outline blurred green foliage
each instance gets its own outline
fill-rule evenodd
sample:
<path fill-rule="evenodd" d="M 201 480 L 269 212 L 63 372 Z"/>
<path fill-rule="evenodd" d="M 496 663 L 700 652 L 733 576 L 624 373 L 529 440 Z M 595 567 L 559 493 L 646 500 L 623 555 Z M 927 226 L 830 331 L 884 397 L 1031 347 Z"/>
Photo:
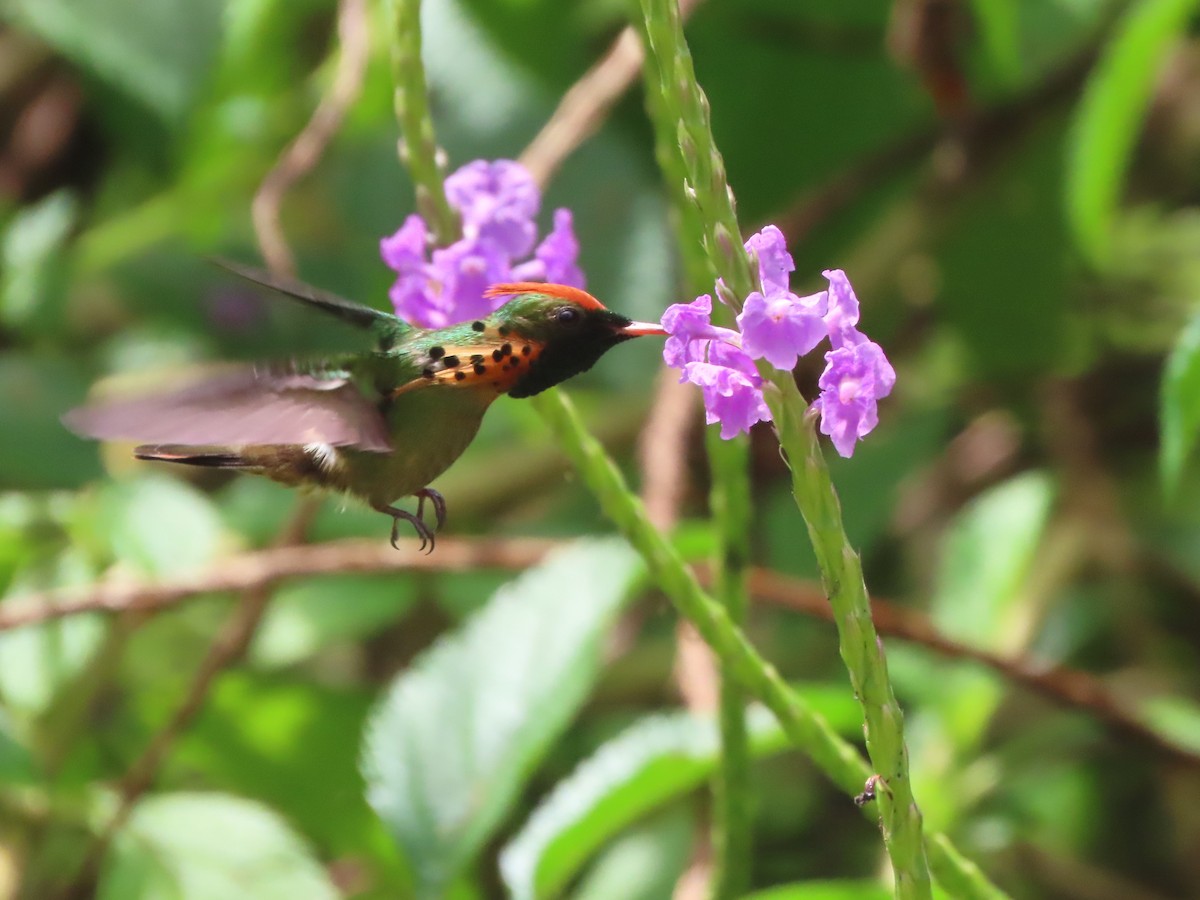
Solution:
<path fill-rule="evenodd" d="M 687 31 L 746 229 L 775 220 L 790 237 L 802 288 L 830 266 L 846 268 L 900 377 L 878 432 L 833 472 L 873 590 L 928 616 L 942 633 L 970 646 L 1089 671 L 1148 729 L 1199 753 L 1200 480 L 1192 457 L 1199 431 L 1200 55 L 1196 3 L 1183 0 L 964 0 L 904 64 L 888 51 L 889 24 L 924 4 L 707 0 Z M 675 624 L 616 544 L 588 540 L 532 571 L 330 575 L 281 585 L 244 659 L 219 677 L 83 893 L 109 898 L 505 896 L 666 897 L 691 857 L 714 753 L 711 726 L 682 716 L 671 674 Z M 275 539 L 297 501 L 276 484 L 156 470 L 70 436 L 57 421 L 96 382 L 212 361 L 309 355 L 341 345 L 326 323 L 246 289 L 204 259 L 256 257 L 249 207 L 256 187 L 329 86 L 337 40 L 330 0 L 5 0 L 0 7 L 0 610 L 35 592 L 111 579 L 193 577 Z M 907 717 L 915 791 L 928 820 L 1018 897 L 1197 896 L 1197 772 L 1079 709 L 1063 709 L 983 667 L 888 638 L 889 661 Z M 73 877 L 119 779 L 177 709 L 233 601 L 208 594 L 150 616 L 92 613 L 0 632 L 0 897 L 51 897 Z M 633 8 L 616 0 L 445 0 L 425 4 L 425 52 L 439 137 L 452 163 L 521 153 L 570 86 L 609 45 Z M 391 278 L 377 247 L 413 207 L 398 160 L 382 10 L 370 6 L 372 49 L 363 92 L 316 169 L 287 195 L 282 222 L 305 279 L 383 308 Z M 549 184 L 543 208 L 572 207 L 591 290 L 612 307 L 647 320 L 678 299 L 674 241 L 637 86 Z M 878 832 L 760 721 L 755 725 L 756 898 L 880 897 Z M 594 536 L 607 530 L 528 409 L 501 400 L 466 456 L 442 480 L 456 536 Z M 750 616 L 749 636 L 847 738 L 861 734 L 829 626 L 764 604 Z M 650 341 L 624 347 L 568 388 L 629 470 L 659 359 Z M 814 573 L 782 464 L 766 431 L 755 439 L 756 562 L 789 575 Z M 688 432 L 680 545 L 697 557 L 708 545 L 699 427 Z M 310 540 L 384 536 L 380 516 L 330 500 L 318 510 Z M 947 122 L 925 86 L 939 48 L 968 87 L 968 114 Z"/>

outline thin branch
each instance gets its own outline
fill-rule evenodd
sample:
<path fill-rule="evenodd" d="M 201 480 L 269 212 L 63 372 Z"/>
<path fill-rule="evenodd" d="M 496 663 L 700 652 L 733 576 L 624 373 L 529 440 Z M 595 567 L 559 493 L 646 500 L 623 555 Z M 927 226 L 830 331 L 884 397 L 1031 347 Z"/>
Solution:
<path fill-rule="evenodd" d="M 290 579 L 334 574 L 402 571 L 444 572 L 484 568 L 521 569 L 541 559 L 556 542 L 538 539 L 491 539 L 485 542 L 441 536 L 436 555 L 421 554 L 416 540 L 401 543 L 399 552 L 383 542 L 372 540 L 348 540 L 304 546 L 287 546 L 230 556 L 209 570 L 156 583 L 127 580 L 109 582 L 78 589 L 65 589 L 13 598 L 0 605 L 0 632 L 87 612 L 160 612 L 197 595 L 254 590 Z"/>
<path fill-rule="evenodd" d="M 520 156 L 519 161 L 530 171 L 538 185 L 543 187 L 553 178 L 563 161 L 599 129 L 620 97 L 640 78 L 645 56 L 640 36 L 632 26 L 626 26 L 619 34 L 604 56 L 587 71 L 564 95 L 551 117 Z M 680 14 L 685 20 L 699 4 L 700 0 L 680 0 Z"/>
<path fill-rule="evenodd" d="M 661 530 L 670 531 L 677 522 L 686 487 L 687 433 L 699 410 L 699 394 L 689 385 L 680 382 L 675 372 L 664 367 L 657 376 L 654 398 L 639 440 L 639 459 L 642 478 L 642 497 L 650 520 Z"/>
<path fill-rule="evenodd" d="M 295 275 L 295 262 L 280 225 L 280 211 L 284 197 L 294 184 L 314 167 L 343 122 L 346 113 L 360 95 L 369 55 L 368 17 L 364 0 L 342 0 L 339 10 L 338 27 L 340 51 L 333 81 L 328 92 L 323 96 L 308 123 L 282 154 L 263 180 L 252 201 L 251 213 L 258 244 L 269 269 L 278 274 Z"/>
<path fill-rule="evenodd" d="M 549 539 L 476 539 L 440 537 L 436 555 L 419 554 L 416 541 L 402 545 L 399 553 L 383 542 L 359 539 L 251 552 L 228 557 L 212 571 L 155 583 L 125 582 L 29 595 L 0 603 L 0 631 L 86 612 L 160 612 L 198 595 L 259 589 L 297 578 L 334 574 L 403 571 L 462 571 L 476 568 L 523 569 L 535 564 L 560 543 Z M 1025 658 L 1009 658 L 963 644 L 943 635 L 926 616 L 877 597 L 871 606 L 879 633 L 914 643 L 949 659 L 969 661 L 991 669 L 1007 681 L 1017 684 L 1063 707 L 1092 715 L 1113 731 L 1187 768 L 1200 768 L 1200 754 L 1175 744 L 1145 725 L 1116 698 L 1101 679 L 1086 672 L 1064 667 L 1042 665 Z M 758 567 L 750 570 L 750 589 L 756 600 L 827 621 L 832 620 L 827 600 L 818 585 Z M 697 573 L 703 583 L 709 580 L 703 568 Z"/>

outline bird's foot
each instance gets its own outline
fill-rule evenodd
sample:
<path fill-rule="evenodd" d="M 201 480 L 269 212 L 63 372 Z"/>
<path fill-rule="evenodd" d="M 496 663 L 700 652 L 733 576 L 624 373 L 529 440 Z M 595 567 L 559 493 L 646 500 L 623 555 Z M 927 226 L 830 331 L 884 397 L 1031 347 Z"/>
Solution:
<path fill-rule="evenodd" d="M 417 535 L 421 540 L 419 550 L 427 550 L 431 554 L 435 545 L 435 534 L 424 521 L 421 517 L 421 504 L 416 515 L 392 506 L 382 504 L 372 506 L 376 510 L 393 518 L 390 541 L 394 549 L 400 549 L 398 545 L 400 522 L 405 521 L 412 525 Z M 444 515 L 444 500 L 438 495 L 443 513 L 439 518 L 439 528 Z M 435 511 L 439 508 L 435 501 Z"/>
<path fill-rule="evenodd" d="M 374 505 L 375 509 L 392 517 L 391 545 L 399 550 L 397 543 L 399 536 L 399 524 L 402 520 L 411 524 L 421 540 L 420 549 L 431 553 L 435 545 L 435 533 L 445 525 L 447 506 L 444 497 L 437 491 L 430 488 L 424 488 L 414 493 L 418 500 L 418 506 L 415 514 L 384 504 Z M 424 522 L 424 507 L 427 499 L 431 502 L 435 514 L 436 526 L 432 529 Z"/>
<path fill-rule="evenodd" d="M 447 511 L 447 506 L 444 497 L 436 490 L 426 487 L 413 494 L 418 498 L 417 516 L 423 519 L 424 513 L 424 507 L 426 499 L 430 501 L 435 513 L 436 524 L 435 531 L 439 531 L 445 526 Z"/>

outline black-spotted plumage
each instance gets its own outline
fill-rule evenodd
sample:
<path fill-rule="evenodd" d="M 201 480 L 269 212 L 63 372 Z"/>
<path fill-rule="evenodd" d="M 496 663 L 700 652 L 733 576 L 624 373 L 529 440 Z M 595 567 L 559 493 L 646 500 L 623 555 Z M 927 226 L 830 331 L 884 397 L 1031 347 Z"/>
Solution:
<path fill-rule="evenodd" d="M 145 442 L 134 451 L 139 458 L 248 471 L 290 485 L 319 487 L 354 495 L 393 518 L 393 544 L 400 520 L 412 522 L 425 547 L 433 548 L 433 532 L 421 518 L 426 498 L 433 504 L 439 528 L 445 517 L 445 501 L 427 486 L 466 449 L 496 396 L 529 397 L 590 368 L 611 346 L 639 335 L 664 333 L 657 325 L 635 322 L 608 310 L 587 293 L 569 286 L 534 283 L 496 285 L 488 296 L 513 298 L 485 319 L 434 330 L 414 328 L 396 317 L 289 279 L 281 279 L 238 264 L 223 263 L 234 272 L 340 318 L 366 332 L 370 349 L 313 364 L 228 367 L 172 388 L 148 394 L 103 399 L 65 414 L 64 423 L 88 437 Z M 416 516 L 392 506 L 394 500 L 413 494 L 420 500 Z"/>

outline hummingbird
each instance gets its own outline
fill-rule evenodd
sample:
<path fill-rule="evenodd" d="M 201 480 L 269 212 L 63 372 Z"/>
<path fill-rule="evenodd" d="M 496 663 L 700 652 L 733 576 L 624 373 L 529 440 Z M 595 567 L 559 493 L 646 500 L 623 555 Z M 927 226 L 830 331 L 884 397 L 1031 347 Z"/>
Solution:
<path fill-rule="evenodd" d="M 236 274 L 338 318 L 359 330 L 364 350 L 320 360 L 229 367 L 173 389 L 100 401 L 65 413 L 63 423 L 82 437 L 143 442 L 133 450 L 135 458 L 257 474 L 290 486 L 323 489 L 355 497 L 392 519 L 391 543 L 396 548 L 401 522 L 409 523 L 430 553 L 447 516 L 445 499 L 428 485 L 468 448 L 492 402 L 504 394 L 517 399 L 532 396 L 591 368 L 611 347 L 638 336 L 666 334 L 658 324 L 635 321 L 608 309 L 584 290 L 563 284 L 522 282 L 492 285 L 484 297 L 510 299 L 486 317 L 439 329 L 420 329 L 389 313 L 365 306 L 303 283 L 229 261 L 219 261 Z M 407 495 L 418 499 L 415 515 L 393 504 Z M 434 507 L 435 529 L 424 521 L 426 500 Z"/>

